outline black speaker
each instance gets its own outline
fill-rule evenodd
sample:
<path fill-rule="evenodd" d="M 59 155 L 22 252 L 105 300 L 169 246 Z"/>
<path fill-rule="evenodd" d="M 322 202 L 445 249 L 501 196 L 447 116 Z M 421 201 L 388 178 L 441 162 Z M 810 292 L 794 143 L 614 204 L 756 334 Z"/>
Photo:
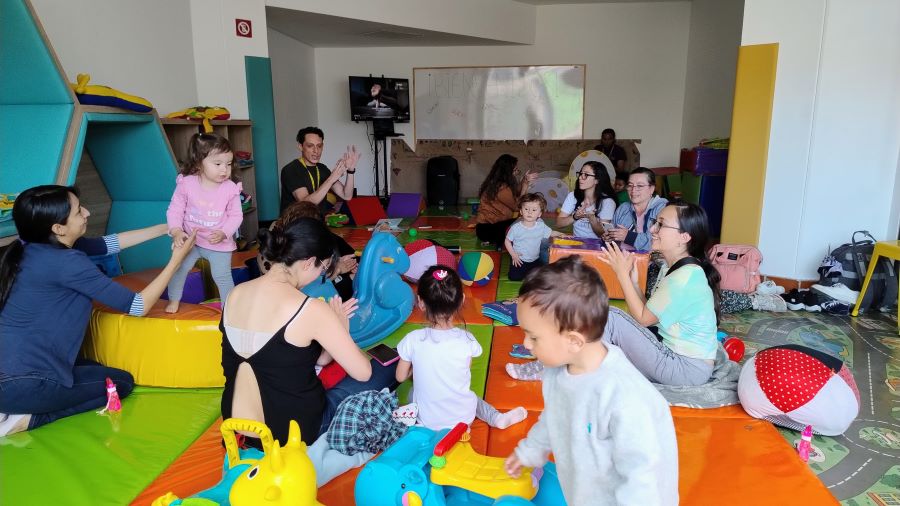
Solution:
<path fill-rule="evenodd" d="M 429 206 L 454 206 L 458 204 L 459 198 L 460 178 L 457 160 L 451 156 L 441 156 L 428 159 L 426 177 L 426 198 Z"/>

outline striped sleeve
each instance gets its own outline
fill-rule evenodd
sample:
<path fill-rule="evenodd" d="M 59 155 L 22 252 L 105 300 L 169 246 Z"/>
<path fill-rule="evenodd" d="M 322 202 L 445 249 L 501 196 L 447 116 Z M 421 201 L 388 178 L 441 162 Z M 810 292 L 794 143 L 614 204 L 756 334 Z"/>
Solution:
<path fill-rule="evenodd" d="M 144 301 L 142 296 L 140 293 L 136 293 L 133 298 L 128 314 L 134 316 L 144 316 Z"/>
<path fill-rule="evenodd" d="M 102 237 L 102 238 L 106 245 L 107 249 L 107 254 L 118 254 L 121 250 L 118 234 L 111 234 Z"/>

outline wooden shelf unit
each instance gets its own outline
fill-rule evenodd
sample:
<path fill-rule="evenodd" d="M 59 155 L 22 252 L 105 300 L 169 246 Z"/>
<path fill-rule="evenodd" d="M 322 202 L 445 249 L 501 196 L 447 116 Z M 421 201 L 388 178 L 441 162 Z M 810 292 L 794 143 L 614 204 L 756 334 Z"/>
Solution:
<path fill-rule="evenodd" d="M 244 214 L 244 219 L 240 228 L 240 236 L 248 241 L 256 240 L 258 229 L 257 192 L 256 191 L 255 166 L 251 165 L 244 167 L 238 166 L 236 158 L 233 171 L 240 179 L 243 185 L 243 191 L 251 196 L 251 206 Z M 161 122 L 176 160 L 181 167 L 186 156 L 190 139 L 193 134 L 202 130 L 202 123 L 197 121 L 180 119 L 171 119 L 163 118 Z M 252 132 L 252 122 L 248 120 L 212 120 L 213 132 L 229 139 L 233 150 L 253 153 Z"/>

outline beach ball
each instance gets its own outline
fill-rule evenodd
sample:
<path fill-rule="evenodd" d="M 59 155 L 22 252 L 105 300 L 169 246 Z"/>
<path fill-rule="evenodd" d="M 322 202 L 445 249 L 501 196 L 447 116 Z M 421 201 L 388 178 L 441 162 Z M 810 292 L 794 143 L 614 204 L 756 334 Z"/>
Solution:
<path fill-rule="evenodd" d="M 480 286 L 486 285 L 491 279 L 494 273 L 494 263 L 491 257 L 483 252 L 469 252 L 462 255 L 459 262 L 457 270 L 463 284 L 469 286 L 473 285 Z"/>
<path fill-rule="evenodd" d="M 432 242 L 426 239 L 418 239 L 406 245 L 404 248 L 410 260 L 410 268 L 404 273 L 404 277 L 414 282 L 418 282 L 421 275 L 431 266 L 440 264 L 449 266 L 453 266 L 456 262 L 456 258 L 450 251 L 443 247 L 436 245 Z"/>
<path fill-rule="evenodd" d="M 749 359 L 743 367 L 738 384 L 738 395 L 743 408 L 753 417 L 767 420 L 775 424 L 799 431 L 810 425 L 815 434 L 834 436 L 844 433 L 859 413 L 860 396 L 852 374 L 842 360 L 821 351 L 798 345 L 785 345 L 764 349 Z"/>

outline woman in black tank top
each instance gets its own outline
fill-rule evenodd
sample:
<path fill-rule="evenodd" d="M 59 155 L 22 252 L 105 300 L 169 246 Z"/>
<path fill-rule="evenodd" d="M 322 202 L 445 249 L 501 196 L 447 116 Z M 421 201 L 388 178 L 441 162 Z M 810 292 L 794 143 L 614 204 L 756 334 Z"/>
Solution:
<path fill-rule="evenodd" d="M 271 269 L 261 277 L 237 286 L 224 305 L 220 329 L 222 333 L 222 366 L 226 381 L 222 399 L 222 416 L 257 419 L 267 424 L 277 440 L 286 441 L 290 419 L 300 424 L 302 439 L 310 445 L 327 429 L 337 405 L 347 396 L 360 391 L 394 386 L 393 369 L 374 364 L 354 343 L 347 330 L 350 316 L 356 307 L 355 298 L 342 304 L 339 299 L 329 302 L 308 298 L 298 289 L 327 275 L 336 261 L 335 245 L 331 234 L 321 222 L 310 218 L 302 218 L 259 233 L 260 253 L 271 262 Z M 316 373 L 316 365 L 326 365 L 333 358 L 347 371 L 348 377 L 326 393 Z M 256 447 L 259 441 L 248 437 L 248 444 Z"/>

